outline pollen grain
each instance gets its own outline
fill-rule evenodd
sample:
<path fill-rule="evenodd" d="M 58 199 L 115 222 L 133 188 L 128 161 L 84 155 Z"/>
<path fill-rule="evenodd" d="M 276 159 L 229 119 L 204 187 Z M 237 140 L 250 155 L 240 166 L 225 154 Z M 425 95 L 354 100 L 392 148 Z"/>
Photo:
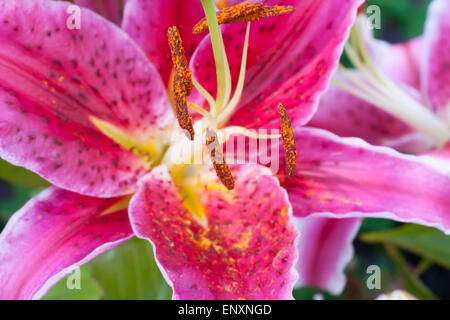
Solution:
<path fill-rule="evenodd" d="M 289 177 L 292 177 L 294 173 L 297 159 L 297 155 L 296 144 L 293 131 L 288 113 L 280 102 L 278 105 L 278 111 L 280 119 L 281 125 L 281 133 L 284 147 L 286 156 L 286 170 Z"/>
<path fill-rule="evenodd" d="M 218 141 L 216 132 L 211 129 L 207 129 L 206 136 L 206 146 L 210 152 L 214 168 L 218 177 L 225 187 L 229 190 L 233 190 L 235 183 L 230 169 L 226 163 L 225 160 L 222 149 Z"/>
<path fill-rule="evenodd" d="M 291 12 L 295 10 L 295 8 L 291 6 L 265 6 L 258 2 L 245 2 L 237 5 L 224 8 L 217 11 L 217 19 L 219 24 L 224 24 L 240 22 L 247 22 L 256 21 L 265 18 L 283 15 Z M 208 23 L 205 17 L 194 26 L 193 31 L 194 34 L 198 34 L 207 30 Z"/>

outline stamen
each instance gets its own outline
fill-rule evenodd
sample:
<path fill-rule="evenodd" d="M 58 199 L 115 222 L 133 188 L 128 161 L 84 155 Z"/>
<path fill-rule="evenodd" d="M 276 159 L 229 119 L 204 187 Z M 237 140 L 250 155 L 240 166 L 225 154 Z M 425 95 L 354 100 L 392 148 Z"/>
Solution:
<path fill-rule="evenodd" d="M 186 135 L 190 140 L 194 140 L 194 131 L 191 118 L 188 111 L 187 102 L 187 98 L 192 92 L 193 87 L 191 71 L 188 66 L 184 48 L 183 47 L 181 37 L 177 28 L 175 26 L 168 29 L 168 40 L 174 66 L 176 70 L 173 82 L 173 92 L 175 101 L 176 113 L 179 125 L 184 131 Z"/>
<path fill-rule="evenodd" d="M 222 124 L 228 121 L 229 118 L 232 114 L 236 108 L 238 104 L 242 94 L 244 86 L 246 72 L 246 68 L 248 51 L 248 45 L 249 41 L 250 27 L 251 23 L 249 21 L 247 24 L 246 32 L 243 49 L 240 71 L 238 82 L 233 96 L 231 100 L 224 109 L 221 113 L 218 118 L 218 124 Z"/>
<path fill-rule="evenodd" d="M 185 87 L 186 96 L 189 96 L 192 92 L 193 87 L 192 80 L 191 70 L 189 69 L 187 60 L 185 55 L 185 51 L 182 44 L 182 40 L 177 27 L 174 26 L 168 29 L 168 40 L 174 66 L 178 73 L 181 67 L 183 74 L 183 83 Z"/>
<path fill-rule="evenodd" d="M 290 119 L 286 110 L 280 102 L 278 105 L 278 111 L 280 119 L 281 125 L 281 130 L 282 138 L 286 156 L 286 168 L 288 176 L 291 177 L 293 176 L 296 164 L 297 159 L 297 155 L 296 144 L 292 127 Z"/>
<path fill-rule="evenodd" d="M 179 126 L 183 129 L 185 134 L 190 140 L 194 140 L 194 131 L 192 123 L 192 119 L 188 111 L 186 93 L 186 88 L 184 68 L 178 68 L 174 78 L 173 87 L 174 96 L 175 100 L 176 114 L 178 120 Z"/>
<path fill-rule="evenodd" d="M 283 15 L 291 12 L 295 10 L 295 8 L 291 6 L 265 6 L 258 2 L 245 2 L 240 4 L 222 9 L 216 12 L 218 23 L 220 24 L 224 24 L 240 22 L 247 22 L 256 21 L 265 18 Z M 193 34 L 198 34 L 204 32 L 208 27 L 208 21 L 204 18 L 195 25 L 193 29 Z"/>
<path fill-rule="evenodd" d="M 234 179 L 230 170 L 227 164 L 226 164 L 222 149 L 222 147 L 219 143 L 216 132 L 211 129 L 207 129 L 206 136 L 206 145 L 210 152 L 214 168 L 218 177 L 228 190 L 234 189 Z"/>

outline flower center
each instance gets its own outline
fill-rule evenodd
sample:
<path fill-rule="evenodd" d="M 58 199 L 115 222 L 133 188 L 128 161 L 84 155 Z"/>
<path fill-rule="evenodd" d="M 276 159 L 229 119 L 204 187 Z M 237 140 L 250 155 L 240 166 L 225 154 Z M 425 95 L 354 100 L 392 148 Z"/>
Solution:
<path fill-rule="evenodd" d="M 436 146 L 441 147 L 447 143 L 450 139 L 450 131 L 449 126 L 419 101 L 413 98 L 410 93 L 396 83 L 376 68 L 365 45 L 361 30 L 364 28 L 364 20 L 360 17 L 352 30 L 350 38 L 350 44 L 346 44 L 345 51 L 350 61 L 353 65 L 357 72 L 347 69 L 341 65 L 340 70 L 343 77 L 337 78 L 333 78 L 332 83 L 337 87 L 355 96 L 368 102 L 402 120 L 413 128 L 427 136 L 433 141 Z M 414 90 L 410 87 L 410 91 Z"/>
<path fill-rule="evenodd" d="M 225 126 L 233 113 L 237 108 L 243 92 L 246 70 L 251 21 L 283 14 L 293 11 L 294 7 L 272 6 L 264 6 L 258 2 L 244 3 L 217 11 L 212 0 L 202 0 L 206 18 L 201 20 L 193 29 L 194 34 L 209 30 L 215 63 L 217 80 L 217 94 L 215 99 L 192 76 L 185 58 L 180 35 L 176 27 L 169 28 L 168 37 L 175 71 L 172 85 L 175 107 L 179 125 L 190 142 L 180 135 L 173 142 L 162 162 L 170 167 L 179 164 L 198 163 L 195 158 L 203 159 L 204 146 L 208 149 L 217 175 L 227 189 L 234 189 L 234 180 L 223 156 L 222 145 L 232 135 L 241 135 L 255 139 L 277 139 L 282 138 L 285 143 L 287 157 L 289 165 L 288 172 L 289 176 L 293 174 L 296 158 L 295 143 L 289 119 L 286 111 L 280 104 L 279 111 L 282 127 L 282 135 L 263 135 L 239 126 Z M 230 70 L 222 35 L 219 24 L 238 22 L 247 21 L 247 25 L 244 42 L 239 76 L 235 88 L 232 96 L 232 82 Z M 193 85 L 205 99 L 209 105 L 209 111 L 187 100 L 192 90 Z M 203 117 L 194 124 L 189 114 L 189 109 L 194 110 Z M 182 152 L 190 145 L 194 152 Z M 206 144 L 204 142 L 206 133 Z"/>

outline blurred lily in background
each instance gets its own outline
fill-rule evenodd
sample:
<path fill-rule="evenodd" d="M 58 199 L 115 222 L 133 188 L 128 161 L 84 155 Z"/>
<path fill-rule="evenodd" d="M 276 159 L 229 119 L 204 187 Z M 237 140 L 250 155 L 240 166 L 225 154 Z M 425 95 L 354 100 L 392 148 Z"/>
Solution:
<path fill-rule="evenodd" d="M 342 66 L 335 76 L 331 87 L 322 97 L 319 110 L 308 125 L 329 130 L 341 136 L 349 136 L 360 137 L 372 144 L 390 146 L 403 152 L 416 154 L 441 150 L 437 154 L 445 155 L 450 137 L 450 105 L 449 68 L 450 52 L 448 48 L 450 5 L 446 0 L 433 0 L 429 6 L 424 35 L 404 43 L 390 44 L 385 41 L 374 39 L 365 16 L 360 16 L 352 31 L 350 41 L 346 48 L 347 56 L 355 69 L 348 69 Z"/>

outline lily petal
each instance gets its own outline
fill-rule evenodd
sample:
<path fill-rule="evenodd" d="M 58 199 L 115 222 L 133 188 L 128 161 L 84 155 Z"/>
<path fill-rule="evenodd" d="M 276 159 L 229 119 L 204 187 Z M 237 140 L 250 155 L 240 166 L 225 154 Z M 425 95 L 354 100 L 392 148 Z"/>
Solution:
<path fill-rule="evenodd" d="M 16 165 L 25 167 L 39 174 L 57 186 L 87 195 L 106 197 L 127 194 L 132 191 L 138 178 L 144 174 L 148 164 L 146 160 L 123 148 L 105 135 L 92 123 L 92 116 L 105 121 L 134 139 L 147 144 L 157 140 L 161 131 L 172 124 L 174 118 L 165 89 L 156 70 L 128 36 L 118 28 L 87 9 L 81 9 L 81 29 L 69 29 L 65 22 L 72 16 L 65 11 L 71 3 L 57 1 L 1 1 L 0 9 L 0 157 Z"/>
<path fill-rule="evenodd" d="M 174 299 L 292 299 L 292 288 L 297 279 L 295 268 L 297 254 L 295 243 L 298 234 L 291 216 L 291 209 L 285 191 L 280 187 L 277 179 L 266 168 L 255 166 L 245 166 L 233 171 L 235 182 L 235 189 L 229 192 L 217 179 L 213 170 L 199 184 L 195 189 L 201 192 L 199 200 L 205 209 L 205 220 L 202 224 L 183 205 L 183 201 L 166 168 L 162 167 L 155 168 L 141 183 L 140 188 L 130 204 L 130 221 L 137 236 L 149 240 L 153 245 L 161 270 L 174 290 Z"/>
<path fill-rule="evenodd" d="M 301 235 L 299 243 L 299 261 L 297 267 L 299 274 L 299 280 L 296 286 L 314 286 L 330 292 L 335 295 L 340 294 L 345 287 L 346 279 L 344 272 L 345 268 L 353 256 L 354 251 L 352 243 L 358 232 L 361 223 L 361 219 L 354 218 L 344 219 L 339 219 L 308 217 L 307 218 L 295 219 L 297 223 L 298 229 Z"/>
<path fill-rule="evenodd" d="M 168 83 L 173 67 L 167 39 L 167 31 L 169 27 L 175 26 L 179 29 L 188 60 L 199 42 L 204 37 L 192 34 L 192 28 L 204 15 L 203 9 L 200 1 L 172 0 L 128 0 L 125 5 L 124 12 L 124 17 L 122 27 L 140 46 L 158 69 L 164 82 Z"/>
<path fill-rule="evenodd" d="M 389 148 L 372 146 L 359 139 L 353 138 L 340 138 L 323 130 L 307 128 L 299 128 L 295 132 L 299 152 L 296 172 L 290 180 L 284 176 L 284 158 L 280 166 L 280 178 L 289 195 L 296 217 L 305 217 L 310 215 L 326 217 L 359 217 L 386 218 L 403 222 L 410 222 L 435 227 L 450 234 L 450 190 L 448 186 L 450 182 L 450 164 L 436 161 L 427 156 L 412 156 L 401 154 Z"/>
<path fill-rule="evenodd" d="M 11 218 L 0 236 L 0 299 L 39 299 L 58 281 L 95 257 L 133 237 L 126 210 L 119 205 L 122 198 L 107 199 L 91 198 L 54 187 L 50 187 L 29 202 Z"/>
<path fill-rule="evenodd" d="M 420 70 L 424 52 L 424 37 L 420 36 L 404 42 L 393 44 L 381 39 L 375 39 L 369 20 L 366 16 L 361 15 L 357 18 L 361 20 L 356 23 L 363 23 L 358 27 L 361 33 L 363 44 L 367 49 L 370 58 L 378 71 L 386 75 L 391 79 L 398 83 L 406 85 L 416 90 L 420 90 L 421 77 Z"/>
<path fill-rule="evenodd" d="M 230 122 L 237 125 L 243 125 L 249 128 L 272 127 L 278 126 L 276 105 L 280 102 L 285 106 L 294 124 L 304 124 L 310 119 L 316 108 L 319 95 L 327 88 L 330 76 L 336 67 L 342 52 L 343 44 L 355 19 L 357 9 L 362 2 L 358 0 L 341 2 L 326 0 L 321 1 L 309 0 L 286 0 L 284 1 L 263 1 L 264 4 L 293 5 L 297 10 L 282 17 L 269 18 L 253 23 L 251 28 L 245 88 L 239 106 Z M 206 37 L 200 44 L 191 61 L 194 76 L 214 97 L 216 90 L 216 79 L 210 38 Z M 245 23 L 222 26 L 224 40 L 232 75 L 233 83 L 237 84 L 245 32 Z"/>
<path fill-rule="evenodd" d="M 119 0 L 74 0 L 75 4 L 88 8 L 96 12 L 118 25 L 120 25 L 121 21 L 120 13 Z"/>
<path fill-rule="evenodd" d="M 449 1 L 443 0 L 434 0 L 430 5 L 426 22 L 424 40 L 425 54 L 423 62 L 422 77 L 422 84 L 424 91 L 427 95 L 433 110 L 443 116 L 446 120 L 450 121 L 450 58 L 449 54 L 450 50 L 450 5 Z"/>
<path fill-rule="evenodd" d="M 374 63 L 380 71 L 384 73 L 397 82 L 405 84 L 415 89 L 419 90 L 421 81 L 420 67 L 424 52 L 423 48 L 424 44 L 423 37 L 418 37 L 403 43 L 391 44 L 385 41 L 372 38 L 370 39 L 366 39 L 367 44 L 371 53 L 373 56 Z"/>

